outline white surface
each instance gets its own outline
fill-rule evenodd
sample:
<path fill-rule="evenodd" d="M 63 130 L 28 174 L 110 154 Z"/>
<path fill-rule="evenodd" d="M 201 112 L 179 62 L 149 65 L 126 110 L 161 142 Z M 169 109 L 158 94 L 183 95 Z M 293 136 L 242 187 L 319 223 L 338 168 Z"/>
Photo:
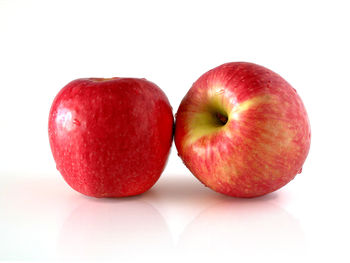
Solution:
<path fill-rule="evenodd" d="M 350 176 L 348 167 L 350 140 L 349 108 L 350 86 L 349 80 L 350 40 L 349 29 L 350 21 L 348 1 L 101 1 L 0 1 L 0 260 L 17 260 L 106 259 L 135 262 L 220 261 L 255 262 L 292 261 L 305 262 L 320 260 L 346 263 L 350 258 L 347 252 L 350 234 L 349 193 Z M 87 198 L 69 189 L 57 171 L 49 149 L 47 134 L 47 121 L 49 108 L 55 95 L 69 81 L 82 77 L 145 77 L 160 86 L 168 96 L 175 112 L 182 98 L 195 80 L 209 69 L 228 61 L 251 61 L 265 66 L 280 74 L 297 89 L 306 106 L 311 121 L 312 135 L 311 150 L 301 175 L 280 191 L 259 199 L 243 200 L 225 197 L 202 187 L 177 158 L 174 146 L 164 174 L 154 188 L 146 194 L 131 199 L 99 200 Z"/>

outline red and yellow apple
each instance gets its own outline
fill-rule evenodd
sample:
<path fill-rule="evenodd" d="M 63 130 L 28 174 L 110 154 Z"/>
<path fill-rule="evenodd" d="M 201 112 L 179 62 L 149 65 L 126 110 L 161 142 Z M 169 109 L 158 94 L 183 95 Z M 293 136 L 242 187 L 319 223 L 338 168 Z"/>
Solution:
<path fill-rule="evenodd" d="M 195 82 L 182 101 L 176 114 L 175 143 L 180 157 L 192 173 L 205 185 L 218 192 L 235 197 L 257 197 L 275 191 L 290 182 L 301 170 L 308 153 L 310 145 L 310 127 L 308 117 L 302 101 L 294 88 L 279 75 L 264 67 L 255 64 L 242 62 L 224 64 L 209 71 L 203 75 Z"/>
<path fill-rule="evenodd" d="M 173 118 L 172 109 L 166 96 L 158 86 L 144 79 L 126 78 L 114 78 L 108 79 L 92 78 L 74 80 L 64 87 L 54 99 L 49 116 L 49 139 L 52 152 L 58 170 L 69 185 L 78 192 L 92 197 L 120 197 L 140 194 L 151 188 L 159 178 L 165 166 L 171 146 L 173 133 Z"/>

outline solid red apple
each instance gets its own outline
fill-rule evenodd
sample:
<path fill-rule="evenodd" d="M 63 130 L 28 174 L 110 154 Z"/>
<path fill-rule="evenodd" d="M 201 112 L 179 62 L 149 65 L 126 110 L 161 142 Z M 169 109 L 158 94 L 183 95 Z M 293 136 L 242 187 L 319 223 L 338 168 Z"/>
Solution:
<path fill-rule="evenodd" d="M 176 116 L 175 142 L 179 155 L 189 169 L 203 184 L 220 193 L 238 197 L 252 197 L 264 195 L 280 188 L 292 180 L 301 169 L 309 151 L 310 143 L 310 127 L 308 117 L 302 101 L 296 92 L 282 77 L 268 69 L 252 63 L 238 62 L 225 64 L 211 70 L 200 77 L 194 84 L 182 101 Z"/>
<path fill-rule="evenodd" d="M 173 118 L 172 109 L 166 96 L 158 86 L 144 79 L 126 78 L 113 78 L 109 79 L 91 78 L 73 80 L 61 90 L 55 98 L 50 111 L 49 120 L 49 135 L 50 145 L 57 168 L 69 185 L 78 192 L 92 197 L 120 197 L 140 194 L 151 188 L 159 178 L 165 166 L 171 146 L 173 133 Z"/>

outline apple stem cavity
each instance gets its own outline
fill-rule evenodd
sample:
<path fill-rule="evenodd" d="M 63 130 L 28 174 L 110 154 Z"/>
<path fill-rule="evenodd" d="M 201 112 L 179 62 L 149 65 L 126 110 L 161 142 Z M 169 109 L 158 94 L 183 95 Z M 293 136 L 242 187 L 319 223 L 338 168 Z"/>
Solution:
<path fill-rule="evenodd" d="M 227 123 L 228 119 L 228 116 L 225 115 L 219 112 L 216 112 L 215 115 L 216 120 L 217 120 L 219 125 L 222 126 L 223 126 Z"/>
<path fill-rule="evenodd" d="M 88 80 L 95 82 L 108 82 L 106 81 L 121 79 L 118 77 L 113 77 L 109 78 L 88 78 Z"/>

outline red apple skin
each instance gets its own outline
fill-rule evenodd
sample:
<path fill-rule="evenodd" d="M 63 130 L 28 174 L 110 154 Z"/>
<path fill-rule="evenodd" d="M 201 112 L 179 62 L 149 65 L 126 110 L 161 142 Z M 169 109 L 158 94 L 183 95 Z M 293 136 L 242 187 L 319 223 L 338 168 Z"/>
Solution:
<path fill-rule="evenodd" d="M 73 80 L 61 90 L 55 98 L 50 111 L 48 128 L 50 145 L 57 168 L 67 183 L 75 190 L 85 195 L 95 197 L 120 197 L 138 195 L 150 189 L 159 178 L 166 164 L 172 142 L 174 120 L 171 107 L 166 96 L 158 86 L 144 79 L 126 78 L 113 78 L 109 79 L 91 78 Z"/>
<path fill-rule="evenodd" d="M 202 75 L 194 84 L 182 101 L 176 114 L 175 139 L 178 154 L 189 169 L 203 184 L 218 192 L 235 197 L 257 197 L 275 191 L 290 182 L 301 170 L 309 151 L 310 143 L 310 127 L 308 117 L 304 106 L 295 89 L 280 76 L 268 69 L 255 64 L 244 62 L 235 62 L 221 65 Z M 216 111 L 227 116 L 227 124 L 211 120 L 216 116 Z M 218 127 L 209 127 L 214 122 Z"/>

